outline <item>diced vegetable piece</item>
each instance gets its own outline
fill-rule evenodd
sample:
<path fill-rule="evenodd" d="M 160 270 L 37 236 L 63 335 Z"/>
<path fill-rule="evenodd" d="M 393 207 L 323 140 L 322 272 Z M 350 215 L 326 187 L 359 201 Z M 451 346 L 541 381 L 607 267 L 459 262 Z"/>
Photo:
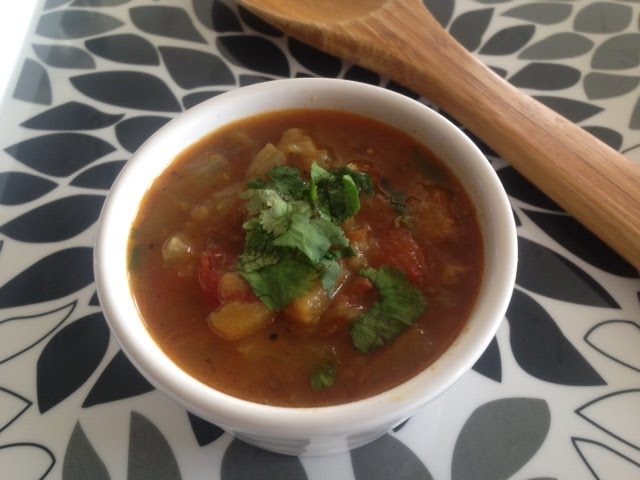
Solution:
<path fill-rule="evenodd" d="M 285 154 L 273 144 L 269 143 L 259 151 L 248 166 L 246 177 L 249 178 L 254 178 L 264 176 L 275 167 L 286 164 L 286 159 Z"/>
<path fill-rule="evenodd" d="M 434 241 L 443 241 L 454 238 L 459 232 L 459 225 L 454 213 L 454 209 L 452 205 L 452 195 L 450 191 L 443 187 L 432 185 L 425 187 L 424 192 L 418 200 L 410 199 L 407 203 L 410 215 L 419 218 L 424 218 L 430 220 L 422 222 L 417 222 L 416 231 L 420 237 Z"/>
<path fill-rule="evenodd" d="M 191 259 L 193 252 L 191 244 L 182 233 L 175 233 L 168 238 L 164 243 L 162 249 L 162 256 L 165 261 L 170 262 L 179 262 Z"/>
<path fill-rule="evenodd" d="M 276 314 L 272 312 L 260 301 L 248 302 L 233 301 L 223 305 L 219 308 L 210 313 L 207 319 L 208 324 L 213 331 L 227 340 L 236 340 L 257 333 L 272 324 Z"/>
<path fill-rule="evenodd" d="M 217 154 L 209 154 L 198 159 L 194 162 L 188 165 L 185 171 L 186 177 L 191 181 L 199 185 L 207 184 L 209 187 L 220 183 L 228 178 L 230 165 L 228 160 L 224 156 Z"/>
<path fill-rule="evenodd" d="M 212 225 L 221 224 L 234 215 L 240 210 L 239 205 L 241 201 L 240 194 L 245 188 L 245 182 L 239 182 L 228 187 L 194 204 L 190 212 L 190 217 L 194 220 L 201 223 Z"/>
<path fill-rule="evenodd" d="M 317 283 L 308 293 L 296 299 L 284 309 L 289 318 L 295 322 L 302 325 L 311 325 L 316 324 L 330 303 L 330 299 L 327 292 L 323 289 L 321 283 Z"/>
<path fill-rule="evenodd" d="M 296 156 L 298 161 L 296 167 L 308 170 L 314 162 L 324 168 L 330 168 L 332 160 L 327 150 L 319 148 L 311 135 L 303 129 L 297 128 L 292 128 L 285 131 L 281 137 L 277 145 L 279 149 L 288 154 Z"/>
<path fill-rule="evenodd" d="M 225 303 L 232 300 L 247 300 L 254 296 L 250 286 L 238 272 L 227 272 L 221 276 L 218 289 L 218 296 L 221 302 Z"/>

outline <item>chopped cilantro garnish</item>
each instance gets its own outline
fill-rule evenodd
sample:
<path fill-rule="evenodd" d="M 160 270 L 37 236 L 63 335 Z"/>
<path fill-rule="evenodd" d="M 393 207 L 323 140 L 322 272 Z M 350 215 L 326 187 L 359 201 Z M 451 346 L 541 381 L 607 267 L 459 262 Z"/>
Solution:
<path fill-rule="evenodd" d="M 292 301 L 306 293 L 318 279 L 330 295 L 334 293 L 341 269 L 338 259 L 351 255 L 353 251 L 339 223 L 356 214 L 360 207 L 359 196 L 360 190 L 372 191 L 371 182 L 367 175 L 344 168 L 333 173 L 313 164 L 310 183 L 303 180 L 298 170 L 280 165 L 268 173 L 269 181 L 259 179 L 251 181 L 242 196 L 247 202 L 247 208 L 251 218 L 242 226 L 246 232 L 245 248 L 239 259 L 238 269 L 251 286 L 255 294 L 272 310 L 281 310 Z"/>
<path fill-rule="evenodd" d="M 249 273 L 243 273 L 244 278 L 248 281 L 257 297 L 272 311 L 280 310 L 297 298 L 308 292 L 320 275 L 315 268 L 294 259 L 286 259 Z"/>
<path fill-rule="evenodd" d="M 379 270 L 371 269 L 362 270 L 361 275 L 371 280 L 378 290 L 380 297 L 379 301 L 370 309 L 350 324 L 350 332 L 353 344 L 358 351 L 366 353 L 385 345 L 405 331 L 408 327 L 417 321 L 427 307 L 427 303 L 421 292 L 410 283 L 403 272 L 387 267 L 383 267 Z"/>
<path fill-rule="evenodd" d="M 336 369 L 335 365 L 331 364 L 322 367 L 314 372 L 311 377 L 311 385 L 314 390 L 320 390 L 334 386 L 336 374 Z"/>
<path fill-rule="evenodd" d="M 311 183 L 310 198 L 313 205 L 323 217 L 340 223 L 356 214 L 360 208 L 359 192 L 363 191 L 369 193 L 373 193 L 373 186 L 369 175 L 357 172 L 347 168 L 343 168 L 330 172 L 315 164 L 311 168 Z"/>

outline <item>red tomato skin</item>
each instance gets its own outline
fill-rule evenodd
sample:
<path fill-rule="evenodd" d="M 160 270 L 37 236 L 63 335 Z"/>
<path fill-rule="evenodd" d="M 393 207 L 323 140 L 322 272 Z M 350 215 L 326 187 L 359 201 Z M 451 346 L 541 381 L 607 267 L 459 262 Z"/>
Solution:
<path fill-rule="evenodd" d="M 383 233 L 378 239 L 377 263 L 381 266 L 386 265 L 406 273 L 409 280 L 415 284 L 420 284 L 426 279 L 429 273 L 427 252 L 425 248 L 418 243 L 411 232 L 405 228 L 395 228 Z"/>
<path fill-rule="evenodd" d="M 207 306 L 212 309 L 218 307 L 220 303 L 218 294 L 221 276 L 226 272 L 229 271 L 231 267 L 237 263 L 236 255 L 232 255 L 215 246 L 210 246 L 202 252 L 199 259 L 198 272 L 198 278 L 204 301 Z"/>

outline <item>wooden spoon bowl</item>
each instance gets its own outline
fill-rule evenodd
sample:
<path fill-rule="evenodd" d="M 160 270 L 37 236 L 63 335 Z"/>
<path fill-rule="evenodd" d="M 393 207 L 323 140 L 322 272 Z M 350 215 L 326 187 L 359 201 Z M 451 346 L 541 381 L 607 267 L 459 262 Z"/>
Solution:
<path fill-rule="evenodd" d="M 523 93 L 495 74 L 461 46 L 438 23 L 419 0 L 239 0 L 242 5 L 286 33 L 319 49 L 369 69 L 408 87 L 437 104 L 468 128 L 540 189 L 637 268 L 640 268 L 640 167 L 565 118 Z"/>

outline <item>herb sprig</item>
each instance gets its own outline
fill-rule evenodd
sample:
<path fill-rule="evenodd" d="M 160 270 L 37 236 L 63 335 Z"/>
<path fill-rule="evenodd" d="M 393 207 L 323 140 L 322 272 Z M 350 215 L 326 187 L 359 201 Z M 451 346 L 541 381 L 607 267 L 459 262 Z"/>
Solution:
<path fill-rule="evenodd" d="M 268 173 L 268 180 L 258 179 L 249 183 L 249 189 L 242 194 L 251 217 L 243 226 L 246 233 L 245 248 L 239 259 L 238 269 L 257 295 L 271 311 L 281 310 L 292 301 L 308 292 L 317 280 L 321 280 L 323 288 L 333 295 L 341 270 L 338 259 L 354 254 L 340 224 L 360 210 L 360 192 L 373 192 L 372 182 L 368 175 L 345 168 L 329 171 L 313 163 L 310 182 L 305 181 L 297 169 L 284 166 L 276 167 Z"/>
<path fill-rule="evenodd" d="M 366 312 L 351 323 L 350 330 L 352 341 L 356 349 L 363 353 L 368 353 L 388 343 L 401 334 L 421 316 L 427 307 L 427 302 L 422 293 L 411 284 L 403 272 L 389 267 L 383 267 L 378 270 L 368 268 L 359 273 L 371 281 L 379 291 L 380 299 Z"/>

